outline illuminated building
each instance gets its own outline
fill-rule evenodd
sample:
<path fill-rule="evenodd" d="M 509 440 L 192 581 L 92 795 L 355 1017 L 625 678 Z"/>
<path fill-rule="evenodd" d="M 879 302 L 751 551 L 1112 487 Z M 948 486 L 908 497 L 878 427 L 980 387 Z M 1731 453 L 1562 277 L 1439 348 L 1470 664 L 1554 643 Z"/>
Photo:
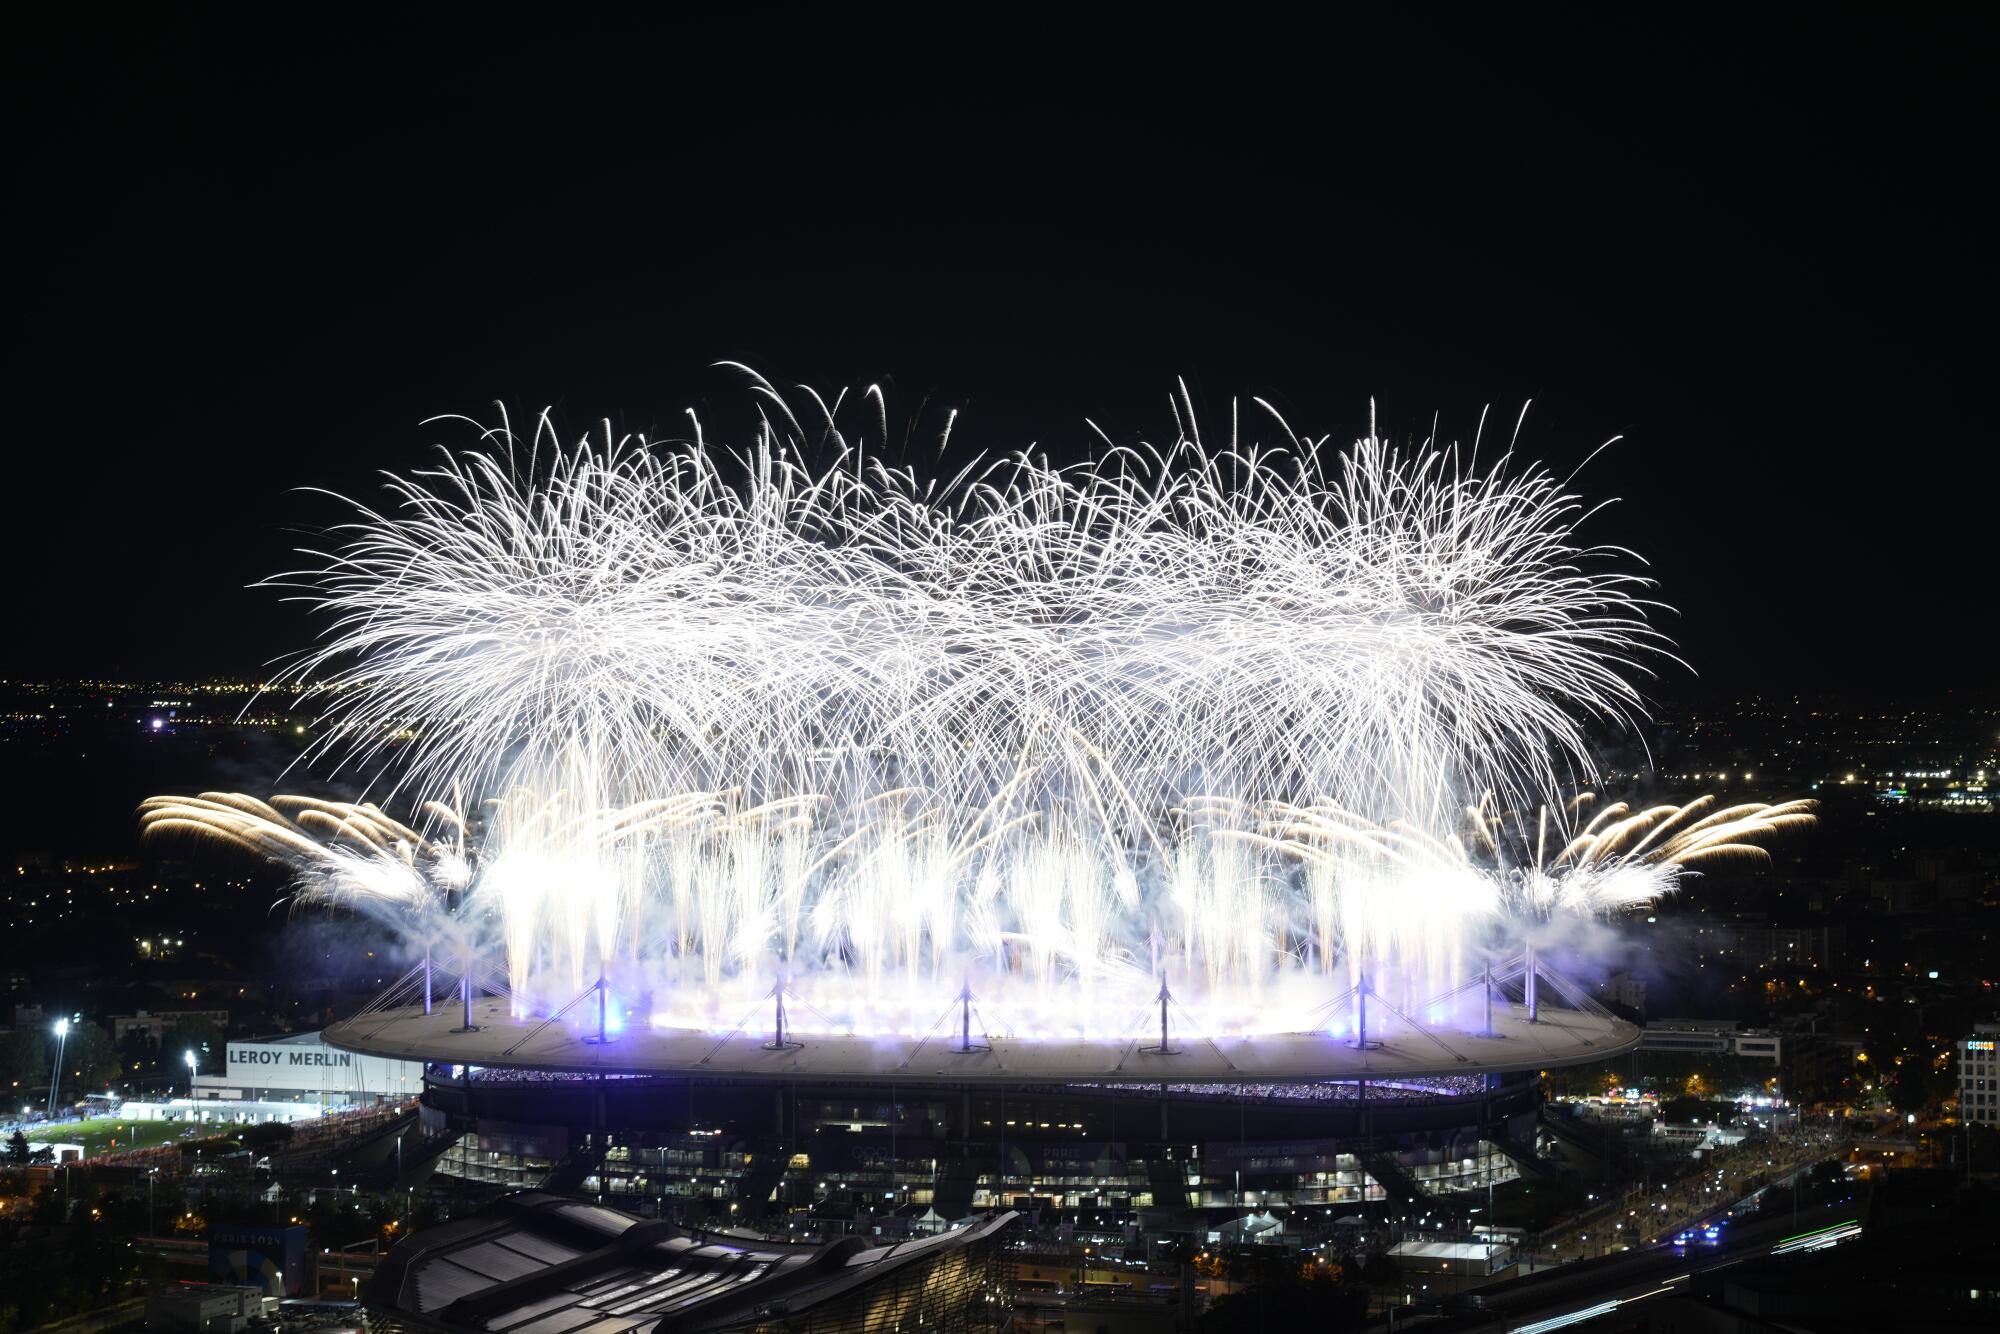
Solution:
<path fill-rule="evenodd" d="M 1961 1122 L 1968 1125 L 2000 1126 L 2000 1024 L 1978 1024 L 1973 1035 L 1958 1042 L 1959 1100 Z"/>

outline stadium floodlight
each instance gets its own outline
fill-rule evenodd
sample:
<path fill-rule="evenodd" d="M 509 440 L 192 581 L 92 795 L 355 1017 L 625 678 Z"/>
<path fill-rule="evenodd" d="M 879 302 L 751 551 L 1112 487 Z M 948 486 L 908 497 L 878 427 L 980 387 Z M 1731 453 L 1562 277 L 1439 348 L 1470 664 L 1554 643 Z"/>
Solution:
<path fill-rule="evenodd" d="M 58 1018 L 53 1029 L 58 1041 L 58 1047 L 54 1062 L 48 1100 L 47 1115 L 53 1119 L 60 1082 L 60 1071 L 66 1047 L 66 1040 L 71 1024 L 70 1018 L 66 1016 Z"/>

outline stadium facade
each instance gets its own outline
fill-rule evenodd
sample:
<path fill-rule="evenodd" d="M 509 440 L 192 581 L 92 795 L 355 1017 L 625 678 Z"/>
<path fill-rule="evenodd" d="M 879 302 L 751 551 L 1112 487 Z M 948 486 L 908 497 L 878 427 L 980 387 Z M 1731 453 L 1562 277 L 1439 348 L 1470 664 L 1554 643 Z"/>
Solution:
<path fill-rule="evenodd" d="M 1372 1035 L 1295 1034 L 1244 1039 L 1034 1043 L 963 1032 L 914 1040 L 825 1035 L 637 1031 L 620 1034 L 514 1016 L 505 1001 L 370 1012 L 326 1030 L 334 1047 L 424 1063 L 422 1116 L 433 1135 L 457 1135 L 437 1170 L 490 1185 L 581 1193 L 635 1214 L 692 1224 L 917 1236 L 1008 1210 L 1077 1234 L 1230 1236 L 1230 1229 L 1330 1230 L 1344 1219 L 1466 1220 L 1494 1184 L 1553 1169 L 1537 1151 L 1542 1069 L 1612 1055 L 1637 1045 L 1638 1029 L 1592 1006 L 1531 1005 L 1503 996 L 1477 1034 L 1385 1025 Z"/>

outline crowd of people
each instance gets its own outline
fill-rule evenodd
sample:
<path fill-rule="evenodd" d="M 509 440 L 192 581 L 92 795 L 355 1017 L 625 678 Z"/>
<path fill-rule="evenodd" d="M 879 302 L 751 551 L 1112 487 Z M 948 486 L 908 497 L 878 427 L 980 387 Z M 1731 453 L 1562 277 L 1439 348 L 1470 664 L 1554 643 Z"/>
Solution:
<path fill-rule="evenodd" d="M 1825 1125 L 1799 1129 L 1783 1137 L 1761 1138 L 1691 1158 L 1686 1171 L 1673 1180 L 1635 1191 L 1615 1203 L 1609 1203 L 1544 1240 L 1551 1256 L 1561 1259 L 1583 1257 L 1668 1236 L 1714 1214 L 1767 1182 L 1784 1179 L 1815 1162 L 1837 1155 L 1846 1135 L 1844 1128 Z"/>
<path fill-rule="evenodd" d="M 46 1117 L 32 1113 L 0 1121 L 0 1140 L 21 1132 L 32 1140 L 45 1140 L 51 1138 L 51 1132 L 64 1126 L 79 1124 L 88 1119 L 88 1115 L 80 1109 L 66 1108 L 53 1117 Z"/>
<path fill-rule="evenodd" d="M 287 1153 L 308 1153 L 358 1135 L 407 1111 L 414 1102 L 405 1102 L 332 1109 L 315 1118 L 291 1123 L 293 1134 L 285 1149 Z M 179 1141 L 225 1134 L 232 1128 L 229 1123 L 206 1123 L 190 1121 L 175 1141 L 143 1148 L 109 1151 L 93 1156 L 88 1162 L 151 1169 L 178 1175 L 188 1158 L 180 1151 Z"/>
<path fill-rule="evenodd" d="M 1365 1089 L 1360 1081 L 1310 1081 L 1259 1083 L 1169 1083 L 1164 1087 L 1173 1095 L 1253 1102 L 1334 1102 L 1403 1101 L 1465 1097 L 1485 1090 L 1484 1076 L 1438 1076 L 1365 1081 Z M 1079 1083 L 1065 1086 L 1072 1089 L 1157 1096 L 1160 1084 L 1122 1085 Z"/>

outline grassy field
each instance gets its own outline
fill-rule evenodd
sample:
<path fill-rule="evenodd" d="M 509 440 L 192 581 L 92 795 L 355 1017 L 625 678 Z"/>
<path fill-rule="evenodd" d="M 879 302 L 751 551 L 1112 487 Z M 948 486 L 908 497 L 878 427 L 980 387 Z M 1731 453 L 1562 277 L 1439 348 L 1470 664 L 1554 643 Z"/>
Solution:
<path fill-rule="evenodd" d="M 86 1158 L 107 1152 L 147 1147 L 175 1141 L 186 1127 L 186 1122 L 128 1121 L 115 1117 L 106 1117 L 55 1127 L 29 1137 L 38 1140 L 83 1145 Z"/>

